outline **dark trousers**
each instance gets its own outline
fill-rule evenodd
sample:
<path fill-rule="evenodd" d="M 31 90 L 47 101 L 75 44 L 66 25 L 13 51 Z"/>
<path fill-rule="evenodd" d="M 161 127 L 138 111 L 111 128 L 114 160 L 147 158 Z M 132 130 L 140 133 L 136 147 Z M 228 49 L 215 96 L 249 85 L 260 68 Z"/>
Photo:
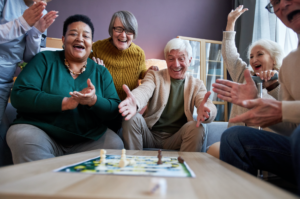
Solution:
<path fill-rule="evenodd" d="M 277 175 L 293 183 L 298 183 L 298 192 L 300 195 L 300 126 L 298 126 L 290 137 L 276 134 L 265 131 L 261 131 L 253 128 L 241 126 L 236 126 L 228 129 L 224 132 L 221 138 L 220 155 L 220 159 L 234 166 L 251 174 L 256 175 L 258 170 L 268 171 Z"/>

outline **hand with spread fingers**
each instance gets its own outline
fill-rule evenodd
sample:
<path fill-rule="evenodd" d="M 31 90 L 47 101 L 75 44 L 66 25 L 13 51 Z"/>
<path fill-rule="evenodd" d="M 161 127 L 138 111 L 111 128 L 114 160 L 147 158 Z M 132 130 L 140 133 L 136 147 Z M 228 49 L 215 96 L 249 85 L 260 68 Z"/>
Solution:
<path fill-rule="evenodd" d="M 123 90 L 124 90 L 127 96 L 119 105 L 119 111 L 122 115 L 124 117 L 126 116 L 125 120 L 130 120 L 137 112 L 137 104 L 136 100 L 134 96 L 131 92 L 127 85 L 124 84 L 123 86 Z"/>
<path fill-rule="evenodd" d="M 90 79 L 88 79 L 87 82 L 88 87 L 83 89 L 82 91 L 78 92 L 79 91 L 70 92 L 70 94 L 74 100 L 76 100 L 79 104 L 84 105 L 92 106 L 96 103 L 97 99 L 97 97 L 95 93 L 95 88 Z"/>
<path fill-rule="evenodd" d="M 197 122 L 196 126 L 199 127 L 200 123 L 206 121 L 209 117 L 210 110 L 206 105 L 206 103 L 211 93 L 212 92 L 207 92 L 204 97 L 204 98 L 197 109 L 197 114 L 198 114 L 197 118 Z"/>
<path fill-rule="evenodd" d="M 37 23 L 43 15 L 43 13 L 42 13 L 45 8 L 47 4 L 44 2 L 43 1 L 36 3 L 35 1 L 34 4 L 24 11 L 23 16 L 23 17 L 28 24 L 30 26 L 31 26 L 35 25 L 36 21 Z"/>
<path fill-rule="evenodd" d="M 221 79 L 217 79 L 215 83 L 211 85 L 215 88 L 213 88 L 213 91 L 218 94 L 218 97 L 223 100 L 230 102 L 237 105 L 242 106 L 242 102 L 245 100 L 254 99 L 257 97 L 257 89 L 254 82 L 251 77 L 250 72 L 249 70 L 245 70 L 244 75 L 246 82 L 246 84 L 242 84 L 226 80 Z"/>
<path fill-rule="evenodd" d="M 228 15 L 228 19 L 226 29 L 226 31 L 234 31 L 234 28 L 236 20 L 246 11 L 248 10 L 248 8 L 244 8 L 243 10 L 243 5 L 241 5 L 236 8 L 236 9 L 231 11 Z"/>
<path fill-rule="evenodd" d="M 256 75 L 260 77 L 263 81 L 264 80 L 263 84 L 263 88 L 266 88 L 278 81 L 279 80 L 275 80 L 269 81 L 275 74 L 278 74 L 278 71 L 276 70 L 267 70 L 265 71 L 261 71 L 260 73 L 256 73 Z"/>
<path fill-rule="evenodd" d="M 282 122 L 282 103 L 279 101 L 271 99 L 264 99 L 258 98 L 260 99 L 247 100 L 243 101 L 241 105 L 245 108 L 251 109 L 250 110 L 229 120 L 229 122 L 236 123 L 240 122 L 244 122 L 248 126 L 260 126 L 264 128 L 265 127 Z"/>
<path fill-rule="evenodd" d="M 104 60 L 102 60 L 98 58 L 92 57 L 93 61 L 99 65 L 101 65 L 105 67 L 105 65 L 103 61 Z"/>
<path fill-rule="evenodd" d="M 51 24 L 52 26 L 52 24 L 58 16 L 57 13 L 59 12 L 55 11 L 51 11 L 49 12 L 44 16 L 37 21 L 34 26 L 42 33 L 46 31 L 46 29 L 48 29 Z"/>

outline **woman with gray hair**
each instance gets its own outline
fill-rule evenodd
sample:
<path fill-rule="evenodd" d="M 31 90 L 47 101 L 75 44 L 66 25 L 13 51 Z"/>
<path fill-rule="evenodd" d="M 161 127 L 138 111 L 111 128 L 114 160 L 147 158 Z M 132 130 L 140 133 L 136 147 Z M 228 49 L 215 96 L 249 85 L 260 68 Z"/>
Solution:
<path fill-rule="evenodd" d="M 104 65 L 108 69 L 111 74 L 118 94 L 121 100 L 125 100 L 127 94 L 123 91 L 122 86 L 124 84 L 128 85 L 131 90 L 137 87 L 137 83 L 138 79 L 143 79 L 146 73 L 145 59 L 145 55 L 143 50 L 138 46 L 132 42 L 138 35 L 138 23 L 135 17 L 131 12 L 127 11 L 118 11 L 112 16 L 108 31 L 111 37 L 103 40 L 100 40 L 94 43 L 92 49 L 93 51 L 90 55 L 90 59 L 91 58 L 100 65 Z"/>
<path fill-rule="evenodd" d="M 244 10 L 242 4 L 240 6 L 230 12 L 228 16 L 228 20 L 226 29 L 223 33 L 222 54 L 232 81 L 240 83 L 245 83 L 244 72 L 246 70 L 250 70 L 253 76 L 259 76 L 263 81 L 264 79 L 263 85 L 262 98 L 276 99 L 279 94 L 280 86 L 278 80 L 269 81 L 279 70 L 282 64 L 283 57 L 283 53 L 282 49 L 279 44 L 270 40 L 263 39 L 255 42 L 249 46 L 248 53 L 249 62 L 251 67 L 248 67 L 246 63 L 241 59 L 237 51 L 235 44 L 235 34 L 234 29 L 235 23 L 239 16 L 249 9 L 245 8 Z M 238 115 L 245 113 L 247 109 L 234 104 L 233 103 L 231 111 L 230 118 L 233 118 Z M 220 141 L 208 147 L 210 148 L 206 152 L 215 157 L 219 158 Z M 246 126 L 246 123 L 229 123 L 227 127 L 238 126 Z M 263 130 L 271 131 L 267 128 Z"/>

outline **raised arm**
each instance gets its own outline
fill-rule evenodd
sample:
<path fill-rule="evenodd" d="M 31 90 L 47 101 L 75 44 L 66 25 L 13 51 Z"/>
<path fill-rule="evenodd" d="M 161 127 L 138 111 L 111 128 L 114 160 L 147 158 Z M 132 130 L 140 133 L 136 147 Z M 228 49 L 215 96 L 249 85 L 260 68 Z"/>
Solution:
<path fill-rule="evenodd" d="M 226 31 L 223 32 L 222 51 L 222 55 L 227 68 L 230 75 L 233 80 L 233 81 L 241 83 L 245 80 L 244 79 L 243 74 L 245 69 L 247 69 L 247 64 L 241 59 L 236 47 L 235 42 L 235 34 L 234 29 L 235 23 L 239 16 L 249 9 L 245 8 L 244 10 L 242 5 L 231 11 L 228 16 L 228 20 L 227 24 Z"/>

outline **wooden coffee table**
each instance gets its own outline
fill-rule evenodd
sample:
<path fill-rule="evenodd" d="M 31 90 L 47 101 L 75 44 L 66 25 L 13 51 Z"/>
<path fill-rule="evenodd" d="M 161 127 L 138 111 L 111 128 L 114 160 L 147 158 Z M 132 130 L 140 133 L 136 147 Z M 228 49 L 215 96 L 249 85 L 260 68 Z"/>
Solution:
<path fill-rule="evenodd" d="M 56 173 L 52 171 L 63 166 L 79 162 L 99 155 L 99 150 L 92 151 L 70 155 L 44 160 L 0 168 L 0 198 L 21 199 L 51 198 L 58 199 L 92 199 L 97 198 L 126 199 L 163 198 L 177 199 L 210 198 L 234 199 L 259 198 L 297 198 L 296 196 L 263 181 L 231 166 L 205 153 L 185 152 L 172 152 L 164 151 L 163 156 L 181 156 L 195 173 L 197 178 L 165 178 L 167 182 L 167 192 L 166 196 L 152 195 L 148 193 L 149 184 L 152 177 L 138 176 L 100 175 L 77 173 Z M 154 156 L 158 155 L 156 151 L 131 151 L 127 150 L 127 155 Z M 121 155 L 121 150 L 107 150 L 107 154 Z"/>

